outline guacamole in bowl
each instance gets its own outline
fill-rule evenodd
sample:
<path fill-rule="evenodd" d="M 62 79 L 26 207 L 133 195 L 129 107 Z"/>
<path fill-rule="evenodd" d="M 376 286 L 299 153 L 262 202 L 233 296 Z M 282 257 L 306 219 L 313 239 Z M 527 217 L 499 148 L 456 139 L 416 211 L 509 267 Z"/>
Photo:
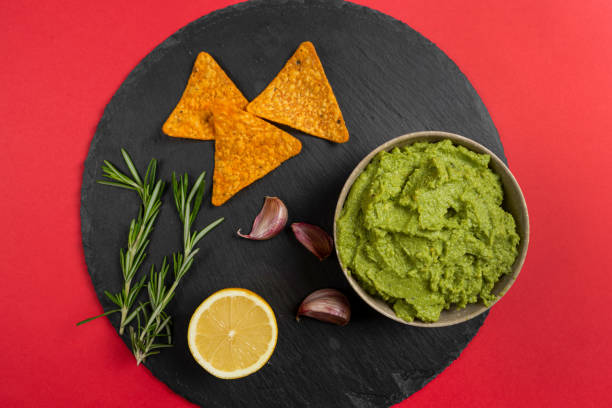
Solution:
<path fill-rule="evenodd" d="M 372 154 L 348 187 L 335 221 L 335 237 L 338 256 L 344 271 L 365 293 L 387 305 L 398 321 L 427 323 L 439 322 L 441 314 L 470 307 L 470 313 L 476 306 L 484 311 L 497 300 L 504 291 L 497 285 L 501 278 L 513 276 L 522 240 L 514 216 L 504 208 L 504 187 L 501 176 L 490 168 L 492 153 L 477 152 L 455 143 L 449 137 L 438 140 L 416 140 L 412 143 L 388 147 Z M 453 316 L 445 316 L 445 320 L 453 320 Z"/>

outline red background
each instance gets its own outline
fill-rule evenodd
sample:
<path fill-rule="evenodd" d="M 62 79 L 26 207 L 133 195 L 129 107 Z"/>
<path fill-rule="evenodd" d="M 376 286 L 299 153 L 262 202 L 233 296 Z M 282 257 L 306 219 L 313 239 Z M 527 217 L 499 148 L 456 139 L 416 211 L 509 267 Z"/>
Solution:
<path fill-rule="evenodd" d="M 522 274 L 508 295 L 495 307 L 481 330 L 457 361 L 423 389 L 399 406 L 404 407 L 605 406 L 611 404 L 612 331 L 609 313 L 612 296 L 612 250 L 609 245 L 611 193 L 612 103 L 612 2 L 576 0 L 463 1 L 459 0 L 358 0 L 362 3 L 402 20 L 433 41 L 457 63 L 482 97 L 501 135 L 511 168 L 523 187 L 531 217 L 531 244 Z M 80 238 L 79 200 L 83 163 L 97 123 L 107 102 L 131 69 L 160 42 L 192 20 L 236 1 L 193 1 L 189 2 L 141 0 L 69 1 L 4 1 L 0 15 L 0 154 L 1 188 L 0 212 L 1 326 L 0 402 L 2 406 L 189 406 L 142 367 L 136 367 L 129 351 L 105 319 L 77 328 L 74 322 L 101 311 L 86 270 Z"/>

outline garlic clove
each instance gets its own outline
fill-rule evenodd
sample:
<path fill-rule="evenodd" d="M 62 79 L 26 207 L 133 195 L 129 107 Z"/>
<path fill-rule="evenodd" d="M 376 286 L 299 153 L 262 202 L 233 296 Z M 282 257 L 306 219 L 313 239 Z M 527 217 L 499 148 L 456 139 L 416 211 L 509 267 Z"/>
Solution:
<path fill-rule="evenodd" d="M 317 256 L 319 260 L 324 260 L 333 252 L 333 241 L 330 235 L 318 226 L 313 225 L 301 222 L 291 224 L 291 227 L 297 240 L 316 256 Z"/>
<path fill-rule="evenodd" d="M 277 235 L 285 227 L 288 217 L 288 212 L 284 203 L 277 197 L 265 197 L 265 202 L 260 212 L 255 219 L 251 231 L 248 235 L 242 234 L 240 228 L 236 233 L 241 237 L 253 240 L 267 240 Z"/>
<path fill-rule="evenodd" d="M 299 322 L 299 316 L 307 316 L 325 322 L 331 323 L 342 326 L 348 324 L 351 314 L 351 310 L 349 301 L 343 293 L 337 290 L 328 288 L 315 291 L 306 297 L 299 306 L 296 318 Z"/>

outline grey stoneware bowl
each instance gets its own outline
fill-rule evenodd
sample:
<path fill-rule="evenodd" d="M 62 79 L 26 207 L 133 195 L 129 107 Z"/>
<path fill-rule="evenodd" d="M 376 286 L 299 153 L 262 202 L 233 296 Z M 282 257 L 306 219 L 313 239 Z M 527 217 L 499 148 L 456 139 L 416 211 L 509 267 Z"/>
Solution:
<path fill-rule="evenodd" d="M 477 142 L 459 135 L 440 131 L 424 131 L 404 135 L 393 139 L 381 145 L 368 154 L 355 168 L 348 178 L 342 189 L 338 200 L 334 217 L 334 242 L 337 237 L 337 221 L 343 208 L 345 200 L 355 180 L 375 156 L 381 151 L 388 151 L 396 147 L 402 147 L 418 142 L 437 142 L 449 138 L 454 144 L 463 146 L 475 152 L 487 154 L 491 156 L 490 168 L 501 177 L 504 194 L 503 208 L 514 216 L 520 240 L 517 256 L 512 266 L 511 273 L 504 275 L 494 286 L 493 293 L 498 296 L 497 300 L 487 307 L 481 302 L 469 304 L 464 308 L 460 309 L 453 306 L 448 310 L 443 310 L 438 321 L 431 323 L 427 323 L 417 320 L 408 322 L 398 317 L 390 306 L 382 300 L 367 293 L 349 273 L 341 261 L 336 246 L 336 251 L 342 270 L 350 285 L 367 304 L 385 316 L 398 322 L 412 326 L 425 327 L 444 327 L 464 322 L 477 316 L 486 311 L 508 291 L 518 276 L 526 256 L 529 239 L 529 224 L 528 213 L 524 197 L 516 180 L 505 164 L 492 152 Z"/>

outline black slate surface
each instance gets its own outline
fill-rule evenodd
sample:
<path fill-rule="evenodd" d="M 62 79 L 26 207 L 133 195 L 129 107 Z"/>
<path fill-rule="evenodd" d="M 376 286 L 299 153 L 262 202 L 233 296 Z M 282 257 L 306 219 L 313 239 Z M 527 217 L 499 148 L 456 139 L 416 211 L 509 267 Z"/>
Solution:
<path fill-rule="evenodd" d="M 461 134 L 480 142 L 504 159 L 503 149 L 494 126 L 480 98 L 456 65 L 435 45 L 404 24 L 376 11 L 341 1 L 305 1 L 252 1 L 209 14 L 181 29 L 153 50 L 128 76 L 106 108 L 93 139 L 84 169 L 81 212 L 84 253 L 95 290 L 106 311 L 112 308 L 102 291 L 117 292 L 121 285 L 118 251 L 125 246 L 129 221 L 136 216 L 139 203 L 135 193 L 97 184 L 104 158 L 122 166 L 120 147 L 127 148 L 141 170 L 152 156 L 160 160 L 161 176 L 168 181 L 171 171 L 187 172 L 193 177 L 205 168 L 212 177 L 214 142 L 172 139 L 161 134 L 161 126 L 181 95 L 198 51 L 205 50 L 212 54 L 250 101 L 264 88 L 302 41 L 311 40 L 315 45 L 344 114 L 351 138 L 347 144 L 338 145 L 292 131 L 303 143 L 303 152 L 217 209 L 210 205 L 210 176 L 206 202 L 195 226 L 202 226 L 222 215 L 227 220 L 201 243 L 201 253 L 180 286 L 169 311 L 174 317 L 175 347 L 147 360 L 146 367 L 170 388 L 192 402 L 208 407 L 382 407 L 397 403 L 418 390 L 455 360 L 483 323 L 485 315 L 455 327 L 436 329 L 413 328 L 391 321 L 373 311 L 358 298 L 345 281 L 334 256 L 321 263 L 297 243 L 288 230 L 268 242 L 252 242 L 235 237 L 238 227 L 248 231 L 265 195 L 280 196 L 289 208 L 290 220 L 316 223 L 331 232 L 335 201 L 347 176 L 362 157 L 385 140 L 417 130 L 443 130 Z M 226 287 L 246 287 L 265 297 L 277 315 L 279 330 L 277 349 L 267 365 L 255 374 L 240 380 L 224 381 L 210 376 L 191 358 L 186 343 L 186 329 L 193 310 L 207 295 Z M 293 316 L 300 301 L 313 290 L 325 287 L 336 287 L 346 292 L 354 308 L 351 324 L 342 328 L 307 319 L 296 322 Z M 180 248 L 180 224 L 167 191 L 143 270 Z M 118 325 L 118 316 L 111 316 L 112 324 Z"/>

